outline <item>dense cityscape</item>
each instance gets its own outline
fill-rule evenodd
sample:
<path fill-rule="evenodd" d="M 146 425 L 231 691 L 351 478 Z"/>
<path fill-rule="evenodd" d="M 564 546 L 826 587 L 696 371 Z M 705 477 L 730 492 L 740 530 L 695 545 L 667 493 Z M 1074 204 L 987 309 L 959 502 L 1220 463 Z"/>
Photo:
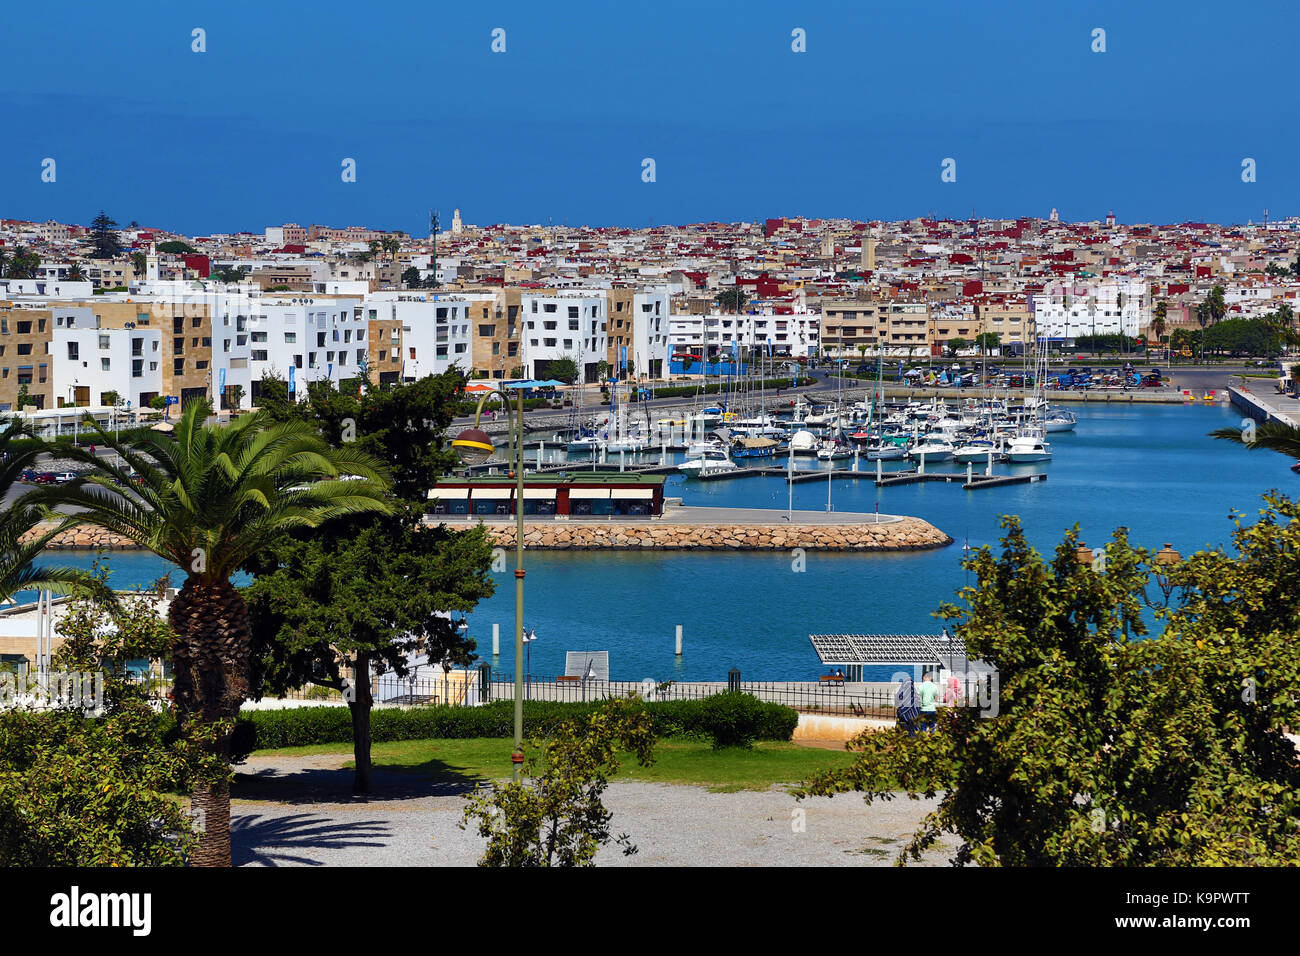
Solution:
<path fill-rule="evenodd" d="M 19 399 L 38 409 L 109 406 L 106 395 L 139 409 L 168 396 L 181 401 L 200 394 L 225 407 L 254 407 L 264 378 L 346 381 L 365 373 L 376 384 L 410 380 L 457 366 L 475 378 L 546 380 L 556 359 L 573 359 L 583 382 L 596 382 L 601 369 L 644 382 L 690 373 L 735 351 L 787 358 L 975 354 L 980 339 L 1019 354 L 1037 338 L 1064 349 L 1101 336 L 1121 336 L 1159 346 L 1202 331 L 1208 322 L 1290 315 L 1300 286 L 1295 270 L 1300 219 L 1234 225 L 1122 225 L 1115 216 L 1072 224 L 1051 211 L 1047 219 L 875 222 L 789 218 L 634 229 L 466 224 L 457 209 L 449 225 L 420 238 L 370 228 L 285 224 L 254 233 L 192 236 L 102 218 L 92 225 L 1 221 L 0 329 L 12 344 L 0 375 L 0 408 L 14 409 Z M 1218 287 L 1222 314 L 1201 318 L 1201 306 Z"/>

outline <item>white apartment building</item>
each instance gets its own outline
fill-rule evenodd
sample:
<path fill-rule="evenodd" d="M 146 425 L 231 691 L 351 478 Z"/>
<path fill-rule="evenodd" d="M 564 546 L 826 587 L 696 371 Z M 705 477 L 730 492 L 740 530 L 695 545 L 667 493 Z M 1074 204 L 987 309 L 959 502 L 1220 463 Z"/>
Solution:
<path fill-rule="evenodd" d="M 472 328 L 471 309 L 485 300 L 493 301 L 492 295 L 453 295 L 411 292 L 373 292 L 362 305 L 368 321 L 401 321 L 401 337 L 402 381 L 415 381 L 430 375 L 438 375 L 457 365 L 468 375 L 472 367 Z"/>
<path fill-rule="evenodd" d="M 670 317 L 670 345 L 674 351 L 690 351 L 707 356 L 732 354 L 735 349 L 760 348 L 767 354 L 774 356 L 805 357 L 819 349 L 821 314 L 812 312 L 798 312 L 789 314 L 762 313 L 758 315 L 722 313 L 699 315 L 678 314 Z"/>
<path fill-rule="evenodd" d="M 572 358 L 579 368 L 579 381 L 592 383 L 598 379 L 598 368 L 601 362 L 607 361 L 608 337 L 608 300 L 602 292 L 574 292 L 525 293 L 521 295 L 523 322 L 523 363 L 525 377 L 544 380 L 552 377 L 549 373 L 550 363 L 564 357 Z"/>
<path fill-rule="evenodd" d="M 667 374 L 669 362 L 669 294 L 666 290 L 636 292 L 633 298 L 632 352 L 630 374 L 636 376 L 661 377 Z"/>
<path fill-rule="evenodd" d="M 120 400 L 134 408 L 147 407 L 151 399 L 161 393 L 163 379 L 160 364 L 161 328 L 118 329 L 94 327 L 92 315 L 90 323 L 82 325 L 57 321 L 53 329 L 50 356 L 54 403 L 100 406 L 109 405 L 109 392 L 115 392 Z"/>
<path fill-rule="evenodd" d="M 1094 283 L 1071 280 L 1054 281 L 1046 284 L 1043 292 L 1031 295 L 1036 333 L 1040 338 L 1073 340 L 1081 336 L 1120 334 L 1136 337 L 1150 324 L 1151 312 L 1145 281 L 1139 278 L 1118 278 Z"/>
<path fill-rule="evenodd" d="M 368 347 L 368 321 L 360 298 L 281 294 L 262 297 L 258 311 L 249 317 L 246 324 L 248 385 L 244 391 L 250 404 L 261 392 L 261 381 L 266 377 L 277 377 L 291 384 L 295 399 L 304 400 L 309 382 L 330 381 L 337 385 L 346 380 L 360 378 Z M 244 384 L 242 370 L 232 362 L 226 384 Z M 236 333 L 235 358 L 243 336 Z"/>

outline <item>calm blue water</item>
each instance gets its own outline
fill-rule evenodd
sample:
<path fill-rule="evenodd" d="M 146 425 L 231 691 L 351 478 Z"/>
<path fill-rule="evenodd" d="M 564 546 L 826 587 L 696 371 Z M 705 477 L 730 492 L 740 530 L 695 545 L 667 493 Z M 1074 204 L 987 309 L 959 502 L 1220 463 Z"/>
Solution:
<path fill-rule="evenodd" d="M 534 552 L 526 556 L 525 623 L 538 633 L 530 655 L 533 675 L 562 674 L 565 650 L 610 650 L 612 677 L 722 680 L 733 665 L 751 680 L 807 679 L 823 671 L 808 641 L 809 633 L 937 631 L 932 612 L 964 584 L 961 545 L 997 544 L 999 515 L 1019 513 L 1032 543 L 1049 551 L 1073 522 L 1091 547 L 1103 545 L 1117 525 L 1128 526 L 1133 542 L 1157 550 L 1167 541 L 1184 553 L 1231 544 L 1230 508 L 1254 516 L 1264 490 L 1300 491 L 1300 480 L 1289 471 L 1290 459 L 1206 438 L 1211 429 L 1241 423 L 1241 413 L 1226 407 L 1182 406 L 1080 408 L 1077 431 L 1051 435 L 1054 458 L 1049 464 L 1017 466 L 1023 471 L 1046 470 L 1047 482 L 967 492 L 958 485 L 932 483 L 876 489 L 870 482 L 834 481 L 831 494 L 835 510 L 907 514 L 924 518 L 957 539 L 955 545 L 932 552 L 879 555 L 807 553 L 805 572 L 793 573 L 789 554 Z M 514 586 L 512 569 L 497 575 L 498 592 L 470 616 L 470 632 L 498 673 L 513 673 Z M 671 476 L 668 494 L 680 494 L 687 504 L 785 509 L 788 490 L 780 478 L 699 483 Z M 118 552 L 110 557 L 115 586 L 146 584 L 166 569 L 157 558 Z M 796 509 L 825 510 L 827 484 L 815 481 L 795 488 Z M 492 623 L 500 624 L 502 655 L 491 662 Z M 683 625 L 684 656 L 674 658 L 674 631 Z M 1016 466 L 995 466 L 997 474 Z"/>

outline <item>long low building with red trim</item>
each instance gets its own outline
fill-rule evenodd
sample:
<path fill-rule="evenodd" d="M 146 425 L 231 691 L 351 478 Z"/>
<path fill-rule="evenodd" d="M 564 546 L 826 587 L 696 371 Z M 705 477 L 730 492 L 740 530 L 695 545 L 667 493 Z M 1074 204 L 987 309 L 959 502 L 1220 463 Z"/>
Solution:
<path fill-rule="evenodd" d="M 579 518 L 662 517 L 664 504 L 664 477 L 660 475 L 610 474 L 599 475 L 566 473 L 525 476 L 523 491 L 523 515 L 534 518 Z M 503 518 L 516 515 L 516 480 L 504 475 L 492 475 L 473 478 L 443 478 L 428 494 L 432 506 L 429 513 L 435 517 Z"/>

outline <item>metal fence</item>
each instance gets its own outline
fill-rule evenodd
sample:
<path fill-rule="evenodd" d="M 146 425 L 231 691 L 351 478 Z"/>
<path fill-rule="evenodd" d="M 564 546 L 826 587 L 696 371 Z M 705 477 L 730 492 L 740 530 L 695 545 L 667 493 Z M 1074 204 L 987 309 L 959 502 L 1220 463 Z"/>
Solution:
<path fill-rule="evenodd" d="M 621 681 L 592 679 L 527 677 L 523 683 L 524 700 L 560 702 L 587 702 L 636 695 L 649 702 L 702 699 L 732 690 L 749 694 L 763 701 L 785 705 L 802 713 L 866 717 L 891 720 L 895 719 L 895 689 L 885 682 L 823 681 L 785 682 L 721 681 Z M 515 694 L 514 681 L 492 680 L 489 670 L 456 670 L 433 677 L 381 675 L 371 680 L 372 696 L 375 704 L 471 706 L 494 701 L 513 701 Z M 339 705 L 348 702 L 349 696 L 332 689 L 309 685 L 273 698 L 263 698 L 264 706 L 276 700 Z M 147 686 L 148 696 L 161 701 L 169 697 L 171 682 L 157 679 L 138 682 Z"/>
<path fill-rule="evenodd" d="M 564 702 L 591 701 L 636 695 L 648 701 L 661 701 L 702 699 L 732 690 L 749 694 L 763 701 L 785 705 L 803 713 L 871 717 L 893 720 L 895 715 L 895 693 L 889 685 L 847 681 L 807 682 L 770 682 L 626 681 L 532 678 L 524 681 L 524 699 Z M 491 681 L 490 692 L 482 697 L 492 700 L 513 700 L 515 691 L 513 681 Z"/>

